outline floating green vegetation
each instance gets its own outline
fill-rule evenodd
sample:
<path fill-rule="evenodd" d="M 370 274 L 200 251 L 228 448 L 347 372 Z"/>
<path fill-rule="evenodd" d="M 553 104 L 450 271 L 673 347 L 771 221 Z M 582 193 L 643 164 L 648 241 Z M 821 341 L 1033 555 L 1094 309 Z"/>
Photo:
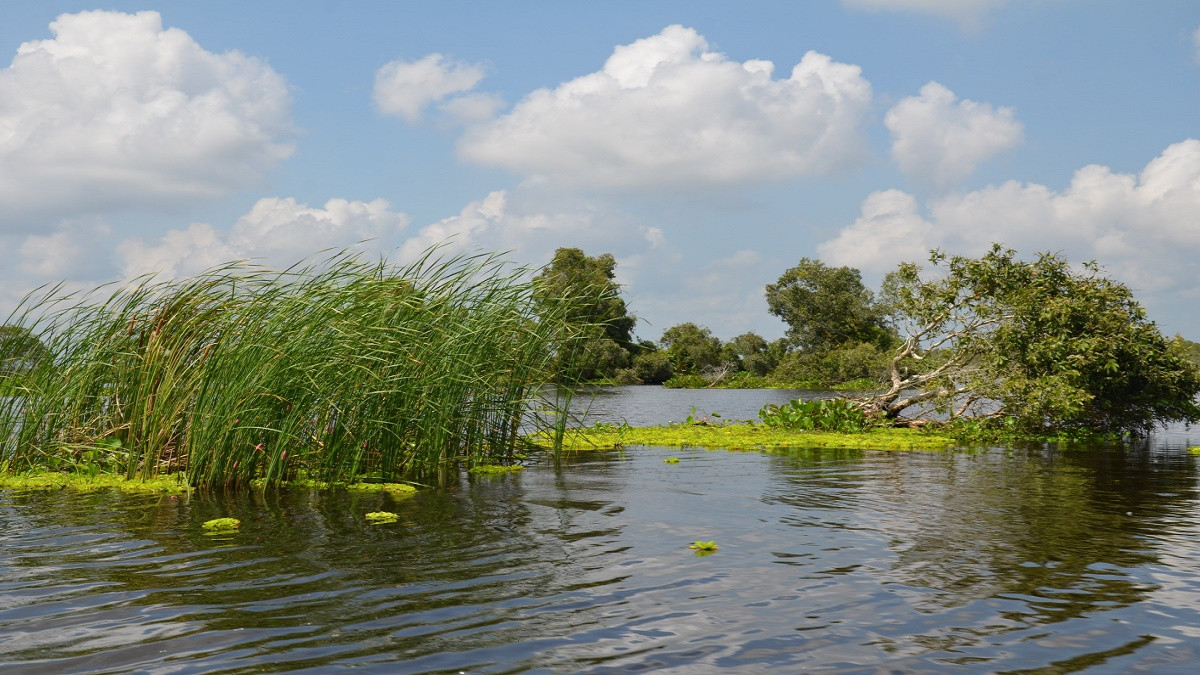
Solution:
<path fill-rule="evenodd" d="M 368 523 L 375 524 L 393 523 L 398 521 L 399 517 L 396 513 L 380 511 L 381 512 L 370 512 L 365 514 L 365 518 Z"/>
<path fill-rule="evenodd" d="M 507 465 L 484 464 L 473 467 L 469 469 L 469 473 L 479 475 L 495 475 L 519 472 L 524 470 L 524 466 L 519 464 Z"/>
<path fill-rule="evenodd" d="M 634 445 L 647 446 L 722 448 L 734 450 L 748 450 L 782 448 L 845 448 L 875 450 L 940 450 L 955 446 L 955 439 L 949 435 L 923 430 L 900 428 L 878 428 L 856 433 L 845 433 L 777 428 L 756 424 L 730 424 L 721 426 L 709 425 L 675 425 L 648 427 L 601 425 L 569 430 L 564 438 L 564 448 L 571 450 L 607 449 Z M 534 443 L 549 445 L 545 435 L 531 437 Z"/>
<path fill-rule="evenodd" d="M 201 526 L 205 531 L 214 532 L 226 532 L 235 531 L 240 528 L 240 520 L 229 517 L 225 517 L 207 521 Z"/>
<path fill-rule="evenodd" d="M 688 549 L 694 549 L 696 557 L 702 557 L 713 553 L 719 549 L 719 547 L 715 541 L 700 541 L 698 540 L 689 545 Z"/>
<path fill-rule="evenodd" d="M 370 483 L 360 482 L 347 485 L 346 489 L 357 492 L 380 492 L 390 494 L 396 496 L 403 496 L 415 494 L 418 489 L 412 485 L 397 483 Z"/>
<path fill-rule="evenodd" d="M 19 395 L 0 397 L 0 438 L 12 470 L 78 471 L 87 467 L 142 480 L 183 473 L 193 486 L 278 485 L 301 476 L 332 485 L 369 474 L 390 482 L 445 472 L 446 465 L 488 457 L 510 462 L 525 429 L 546 427 L 556 410 L 538 414 L 531 409 L 569 332 L 562 327 L 568 308 L 558 313 L 537 305 L 530 275 L 492 255 L 439 258 L 431 252 L 408 266 L 363 262 L 346 253 L 278 272 L 234 262 L 192 278 L 162 282 L 147 278 L 74 296 L 58 286 L 26 297 L 3 324 L 29 329 L 46 350 L 21 377 Z"/>
<path fill-rule="evenodd" d="M 17 473 L 0 472 L 0 489 L 33 490 L 48 490 L 69 489 L 81 491 L 92 491 L 106 489 L 112 489 L 127 493 L 158 494 L 186 494 L 190 489 L 182 476 L 162 476 L 149 479 L 129 479 L 122 475 L 102 474 L 72 473 L 51 471 L 29 471 Z"/>
<path fill-rule="evenodd" d="M 1186 451 L 1190 454 L 1200 455 L 1200 446 L 1189 446 Z"/>
<path fill-rule="evenodd" d="M 681 461 L 676 457 L 666 457 L 663 461 L 668 464 L 677 464 Z"/>

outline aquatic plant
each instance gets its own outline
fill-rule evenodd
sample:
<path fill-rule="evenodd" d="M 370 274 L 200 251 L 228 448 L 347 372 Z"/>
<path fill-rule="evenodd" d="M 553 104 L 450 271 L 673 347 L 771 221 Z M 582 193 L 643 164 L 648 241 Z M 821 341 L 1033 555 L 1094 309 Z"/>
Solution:
<path fill-rule="evenodd" d="M 638 446 L 723 448 L 733 450 L 754 450 L 780 448 L 843 448 L 889 450 L 942 450 L 958 444 L 954 436 L 935 430 L 887 427 L 873 428 L 861 433 L 847 433 L 790 429 L 743 423 L 714 426 L 696 425 L 673 425 L 650 427 L 627 427 L 620 430 L 592 427 L 571 429 L 563 439 L 563 448 L 576 451 Z M 530 441 L 548 447 L 552 441 L 545 432 L 531 437 Z"/>
<path fill-rule="evenodd" d="M 207 521 L 203 523 L 202 528 L 207 531 L 220 532 L 233 531 L 240 528 L 240 520 L 229 517 L 224 517 Z"/>
<path fill-rule="evenodd" d="M 523 470 L 524 466 L 518 464 L 508 465 L 482 464 L 469 469 L 468 473 L 480 475 L 494 475 L 519 472 Z"/>
<path fill-rule="evenodd" d="M 715 541 L 701 541 L 697 540 L 691 544 L 688 548 L 697 550 L 697 552 L 712 552 L 718 550 L 719 548 Z"/>
<path fill-rule="evenodd" d="M 535 312 L 530 274 L 493 255 L 437 257 L 432 252 L 405 266 L 363 262 L 344 252 L 278 272 L 245 263 L 229 263 L 189 279 L 162 281 L 146 278 L 77 295 L 54 286 L 26 297 L 5 323 L 29 327 L 47 349 L 22 376 L 22 396 L 0 398 L 0 444 L 12 469 L 95 470 L 145 478 L 183 471 L 192 485 L 209 487 L 245 484 L 257 479 L 274 486 L 302 471 L 312 480 L 347 483 L 366 473 L 390 482 L 442 472 L 448 463 L 479 457 L 508 459 L 521 444 L 522 434 L 546 424 L 529 407 L 566 344 L 559 317 L 542 307 Z"/>
<path fill-rule="evenodd" d="M 408 496 L 416 493 L 417 488 L 411 485 L 395 483 L 360 483 L 349 484 L 345 489 L 356 492 L 379 492 L 393 495 L 394 496 Z"/>
<path fill-rule="evenodd" d="M 677 464 L 681 461 L 676 457 L 666 457 L 663 461 L 668 464 Z"/>
<path fill-rule="evenodd" d="M 846 433 L 857 433 L 866 430 L 871 424 L 861 409 L 845 399 L 835 398 L 804 401 L 794 400 L 787 404 L 781 405 L 768 404 L 760 410 L 759 417 L 766 426 L 788 429 L 826 431 Z"/>
<path fill-rule="evenodd" d="M 96 474 L 76 472 L 40 471 L 29 471 L 16 473 L 5 470 L 6 463 L 0 462 L 0 490 L 10 489 L 17 490 L 56 490 L 67 489 L 84 492 L 103 490 L 115 490 L 119 492 L 139 494 L 162 494 L 185 495 L 190 491 L 189 486 L 180 480 L 178 476 L 162 476 L 149 480 L 130 480 L 124 477 L 110 474 Z"/>
<path fill-rule="evenodd" d="M 383 524 L 397 522 L 399 517 L 396 513 L 380 511 L 381 512 L 370 512 L 365 514 L 365 518 L 368 523 L 377 524 Z"/>

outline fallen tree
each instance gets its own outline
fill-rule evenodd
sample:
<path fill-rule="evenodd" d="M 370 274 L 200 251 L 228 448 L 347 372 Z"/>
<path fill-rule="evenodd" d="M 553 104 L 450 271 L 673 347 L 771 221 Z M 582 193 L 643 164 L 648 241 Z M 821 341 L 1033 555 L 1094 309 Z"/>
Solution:
<path fill-rule="evenodd" d="M 996 245 L 979 259 L 932 252 L 929 270 L 907 262 L 887 277 L 881 294 L 903 343 L 891 359 L 887 389 L 854 399 L 868 414 L 896 422 L 935 419 L 953 420 L 967 418 L 1017 431 L 1039 433 L 1079 430 L 1142 434 L 1157 424 L 1199 421 L 1200 371 L 1186 359 L 1182 346 L 1164 337 L 1126 286 L 1103 275 L 1096 263 L 1083 264 L 1077 271 L 1058 255 L 1043 253 L 1033 262 L 1018 261 L 1015 251 Z"/>

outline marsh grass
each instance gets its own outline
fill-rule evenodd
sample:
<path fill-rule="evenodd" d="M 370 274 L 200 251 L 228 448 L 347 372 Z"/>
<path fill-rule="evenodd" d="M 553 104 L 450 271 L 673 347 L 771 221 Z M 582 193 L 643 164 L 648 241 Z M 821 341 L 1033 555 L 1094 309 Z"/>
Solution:
<path fill-rule="evenodd" d="M 531 415 L 529 403 L 546 379 L 564 333 L 555 316 L 535 315 L 529 271 L 512 268 L 496 255 L 436 257 L 432 251 L 416 262 L 402 267 L 364 262 L 344 253 L 278 272 L 242 263 L 224 265 L 193 278 L 162 282 L 148 278 L 75 296 L 53 287 L 28 296 L 5 323 L 30 327 L 48 351 L 0 402 L 0 457 L 12 472 L 36 469 L 99 471 L 146 479 L 182 471 L 194 486 L 217 487 L 260 481 L 275 485 L 301 472 L 317 480 L 342 483 L 367 474 L 381 481 L 434 478 L 456 462 L 493 464 L 510 460 L 523 435 L 558 418 Z"/>

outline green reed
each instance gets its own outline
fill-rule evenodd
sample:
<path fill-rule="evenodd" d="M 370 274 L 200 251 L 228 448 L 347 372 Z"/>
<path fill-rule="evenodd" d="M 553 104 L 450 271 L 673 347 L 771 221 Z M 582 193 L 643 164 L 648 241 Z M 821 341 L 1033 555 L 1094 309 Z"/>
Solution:
<path fill-rule="evenodd" d="M 432 252 L 406 266 L 364 262 L 343 253 L 279 272 L 245 264 L 229 264 L 189 279 L 162 282 L 149 279 L 75 296 L 53 287 L 27 297 L 5 323 L 28 326 L 42 339 L 50 354 L 22 376 L 20 395 L 0 399 L 0 460 L 11 470 L 73 468 L 102 456 L 106 467 L 142 479 L 183 471 L 192 485 L 210 487 L 243 484 L 261 477 L 271 484 L 303 474 L 318 480 L 344 481 L 365 475 L 395 481 L 435 472 L 450 462 L 487 463 L 510 459 L 524 435 L 547 423 L 530 408 L 563 345 L 562 317 L 535 314 L 531 275 L 493 255 L 438 258 Z"/>

